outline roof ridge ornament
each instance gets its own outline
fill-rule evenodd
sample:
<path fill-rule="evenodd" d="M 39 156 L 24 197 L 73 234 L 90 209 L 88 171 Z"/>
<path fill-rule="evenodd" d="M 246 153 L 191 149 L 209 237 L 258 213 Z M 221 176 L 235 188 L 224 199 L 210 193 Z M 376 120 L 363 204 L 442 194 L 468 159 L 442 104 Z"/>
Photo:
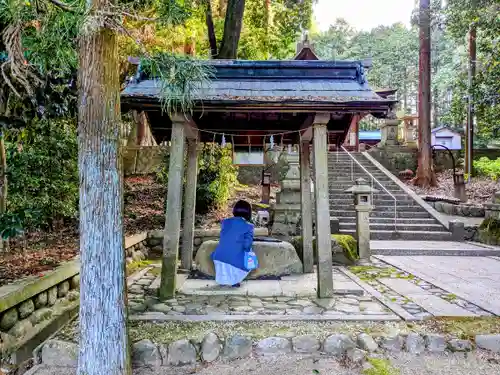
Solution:
<path fill-rule="evenodd" d="M 366 83 L 367 82 L 366 79 L 364 66 L 363 62 L 360 62 L 357 67 L 356 70 L 356 78 L 358 82 L 362 85 Z"/>

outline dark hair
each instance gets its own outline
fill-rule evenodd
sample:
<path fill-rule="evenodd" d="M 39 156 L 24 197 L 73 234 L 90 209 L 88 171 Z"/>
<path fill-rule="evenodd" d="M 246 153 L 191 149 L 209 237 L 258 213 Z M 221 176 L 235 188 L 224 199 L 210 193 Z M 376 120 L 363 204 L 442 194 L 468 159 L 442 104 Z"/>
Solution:
<path fill-rule="evenodd" d="M 244 200 L 240 200 L 234 205 L 233 210 L 233 215 L 236 217 L 241 217 L 248 221 L 251 221 L 252 215 L 252 207 L 250 203 Z"/>

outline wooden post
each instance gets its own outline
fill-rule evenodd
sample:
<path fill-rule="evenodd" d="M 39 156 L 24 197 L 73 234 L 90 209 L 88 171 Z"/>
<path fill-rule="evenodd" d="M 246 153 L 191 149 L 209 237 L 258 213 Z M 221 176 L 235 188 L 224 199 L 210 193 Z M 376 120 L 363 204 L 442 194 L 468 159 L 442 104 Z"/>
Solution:
<path fill-rule="evenodd" d="M 327 144 L 327 124 L 329 120 L 329 115 L 316 115 L 314 122 L 314 136 L 313 140 L 315 187 L 316 221 L 316 246 L 315 250 L 317 254 L 318 264 L 318 281 L 317 294 L 319 298 L 328 298 L 333 296 L 333 285 L 332 262 L 331 244 L 330 221 L 329 192 Z"/>
<path fill-rule="evenodd" d="M 159 291 L 159 299 L 166 300 L 175 296 L 180 228 L 181 217 L 182 195 L 183 170 L 184 162 L 185 132 L 184 124 L 180 122 L 172 121 L 172 128 L 169 167 L 167 199 L 163 245 L 163 251 L 161 275 L 161 281 Z"/>
<path fill-rule="evenodd" d="M 300 164 L 301 186 L 301 222 L 303 254 L 303 267 L 304 273 L 312 273 L 314 269 L 313 238 L 313 228 L 311 186 L 310 152 L 310 143 L 308 142 L 301 142 L 300 149 Z"/>
<path fill-rule="evenodd" d="M 186 173 L 186 181 L 184 205 L 183 228 L 181 259 L 181 268 L 189 270 L 192 268 L 193 254 L 193 249 L 195 218 L 196 192 L 198 168 L 198 143 L 196 139 L 188 139 L 187 150 L 187 155 L 188 161 Z"/>

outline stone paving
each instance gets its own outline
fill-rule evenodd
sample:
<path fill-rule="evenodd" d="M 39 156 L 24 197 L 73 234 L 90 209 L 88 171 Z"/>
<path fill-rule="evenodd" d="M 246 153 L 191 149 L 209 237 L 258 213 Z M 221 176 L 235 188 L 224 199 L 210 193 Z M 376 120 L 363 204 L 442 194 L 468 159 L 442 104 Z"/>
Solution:
<path fill-rule="evenodd" d="M 372 258 L 373 266 L 361 267 L 352 267 L 351 270 L 362 280 L 381 293 L 391 301 L 401 307 L 410 314 L 416 318 L 423 319 L 435 316 L 491 316 L 491 313 L 472 303 L 467 300 L 463 299 L 452 293 L 447 289 L 440 288 L 427 281 L 416 276 L 416 275 L 397 268 L 382 261 L 387 257 L 379 256 Z M 398 259 L 409 258 L 407 257 L 393 257 Z M 442 257 L 447 259 L 453 257 Z"/>
<path fill-rule="evenodd" d="M 326 318 L 339 319 L 348 315 L 364 316 L 368 319 L 375 316 L 379 319 L 387 318 L 392 320 L 397 317 L 390 310 L 371 296 L 366 294 L 361 287 L 339 272 L 335 272 L 334 277 L 338 294 L 335 298 L 327 299 L 317 299 L 315 295 L 315 275 L 297 275 L 283 278 L 279 281 L 255 280 L 245 281 L 241 288 L 230 288 L 217 286 L 212 280 L 184 280 L 175 299 L 161 302 L 156 298 L 157 287 L 159 280 L 152 269 L 129 284 L 128 289 L 129 306 L 131 313 L 136 314 L 147 312 L 161 313 L 170 316 L 220 316 L 229 315 L 250 316 L 263 315 L 304 316 L 322 316 Z"/>
<path fill-rule="evenodd" d="M 438 294 L 445 289 L 449 295 L 455 296 L 452 302 L 479 315 L 488 315 L 487 311 L 495 315 L 500 315 L 500 261 L 494 257 L 460 257 L 418 256 L 404 257 L 378 256 L 376 258 L 413 275 L 417 278 L 425 279 L 430 284 L 434 285 L 433 289 Z"/>
<path fill-rule="evenodd" d="M 417 320 L 438 316 L 457 317 L 471 317 L 500 315 L 500 258 L 492 257 L 410 256 L 372 256 L 372 265 L 345 268 L 333 267 L 334 286 L 336 294 L 334 298 L 321 300 L 316 298 L 316 274 L 287 276 L 279 280 L 252 280 L 243 282 L 241 288 L 220 287 L 212 280 L 187 279 L 186 275 L 178 275 L 178 294 L 174 300 L 160 302 L 156 297 L 160 280 L 157 264 L 145 270 L 128 284 L 129 307 L 132 314 L 154 313 L 174 319 L 185 317 L 202 316 L 206 319 L 236 316 L 251 319 L 268 316 L 296 317 L 302 319 L 313 319 L 317 317 L 334 320 L 349 319 L 361 319 L 392 320 L 396 319 Z"/>

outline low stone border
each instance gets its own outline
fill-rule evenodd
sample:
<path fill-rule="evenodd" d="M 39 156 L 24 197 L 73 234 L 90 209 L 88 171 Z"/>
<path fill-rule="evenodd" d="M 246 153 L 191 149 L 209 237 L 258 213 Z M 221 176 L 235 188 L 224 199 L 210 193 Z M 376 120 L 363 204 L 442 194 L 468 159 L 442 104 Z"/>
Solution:
<path fill-rule="evenodd" d="M 220 236 L 220 227 L 215 229 L 195 229 L 194 233 L 193 252 L 193 257 L 203 242 L 210 240 L 218 240 Z M 147 233 L 146 244 L 152 254 L 158 256 L 162 254 L 163 250 L 163 245 L 164 230 L 154 230 Z M 269 232 L 267 228 L 255 228 L 254 232 L 254 236 L 268 236 Z M 182 230 L 181 232 L 180 238 L 179 249 L 182 245 Z"/>
<path fill-rule="evenodd" d="M 488 350 L 495 352 L 500 352 L 500 335 L 477 335 L 474 342 L 467 340 L 447 337 L 443 335 L 433 334 L 420 335 L 416 333 L 388 336 L 372 336 L 363 332 L 357 336 L 342 334 L 332 334 L 325 339 L 321 339 L 314 335 L 288 335 L 269 337 L 256 341 L 252 340 L 251 335 L 241 334 L 230 335 L 225 338 L 219 336 L 213 332 L 209 332 L 200 340 L 181 339 L 167 344 L 163 343 L 155 343 L 147 339 L 136 342 L 132 345 L 132 367 L 148 367 L 154 369 L 163 366 L 177 366 L 194 364 L 198 362 L 210 363 L 219 359 L 229 361 L 247 357 L 253 354 L 260 355 L 270 355 L 296 353 L 303 354 L 309 354 L 320 353 L 341 359 L 345 359 L 359 363 L 363 362 L 370 353 L 397 352 L 405 351 L 415 355 L 426 353 L 463 352 L 469 352 L 477 348 Z M 70 342 L 57 340 L 49 340 L 41 349 L 41 363 L 46 366 L 57 367 L 77 367 L 78 345 Z"/>
<path fill-rule="evenodd" d="M 459 203 L 461 204 L 456 204 L 440 201 L 427 201 L 428 204 L 433 207 L 436 211 L 450 215 L 466 217 L 485 217 L 485 207 L 478 205 Z"/>
<path fill-rule="evenodd" d="M 39 276 L 32 276 L 0 287 L 0 360 L 15 366 L 29 358 L 34 347 L 38 345 L 60 327 L 71 319 L 77 314 L 79 304 L 80 262 L 77 258 Z M 146 245 L 147 231 L 133 236 L 125 237 L 125 244 L 128 264 L 133 261 L 146 259 L 148 252 Z M 139 276 L 139 278 L 144 275 L 146 271 Z"/>

